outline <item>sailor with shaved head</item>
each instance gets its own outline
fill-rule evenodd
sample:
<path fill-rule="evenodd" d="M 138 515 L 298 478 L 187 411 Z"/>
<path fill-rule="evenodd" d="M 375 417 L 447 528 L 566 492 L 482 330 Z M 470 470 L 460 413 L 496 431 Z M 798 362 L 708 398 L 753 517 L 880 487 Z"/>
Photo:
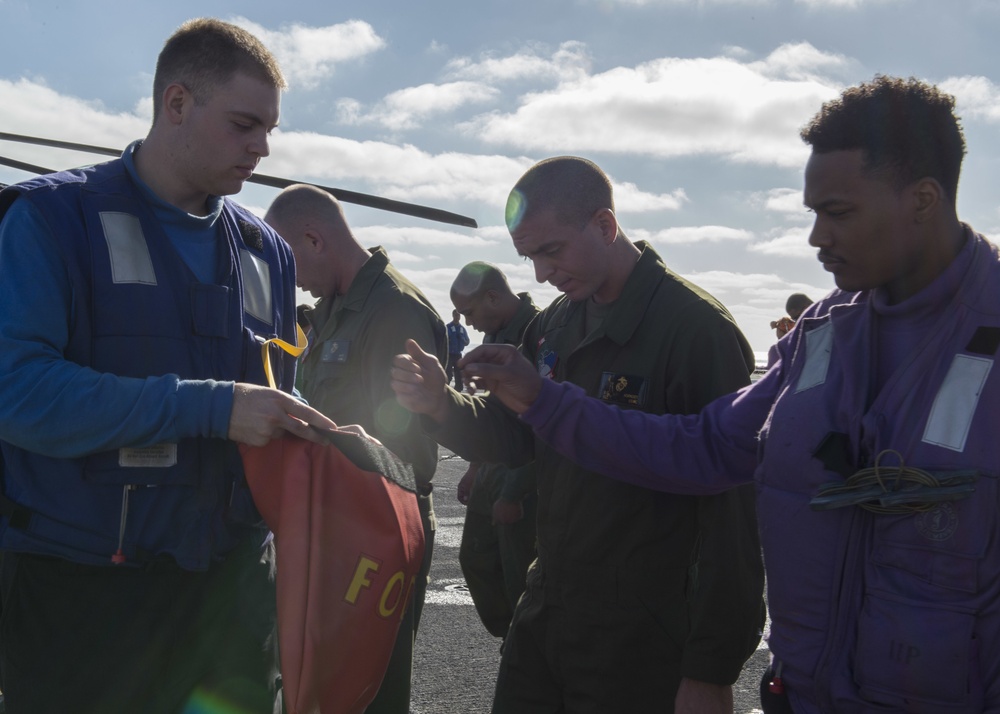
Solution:
<path fill-rule="evenodd" d="M 434 358 L 411 343 L 394 364 L 393 385 L 402 404 L 425 415 L 429 431 L 446 446 L 471 461 L 502 462 L 515 466 L 534 460 L 538 491 L 537 558 L 529 571 L 504 644 L 493 707 L 494 714 L 578 712 L 732 712 L 732 684 L 757 644 L 762 620 L 762 573 L 751 489 L 706 498 L 676 497 L 621 483 L 578 466 L 526 433 L 519 421 L 493 397 L 461 395 L 445 386 L 443 371 Z M 725 307 L 705 292 L 669 270 L 650 244 L 630 241 L 616 215 L 611 181 L 597 165 L 579 157 L 554 157 L 530 167 L 509 193 L 505 218 L 515 252 L 531 261 L 537 281 L 552 284 L 562 294 L 526 328 L 520 349 L 540 375 L 580 386 L 590 395 L 629 410 L 659 414 L 695 412 L 714 398 L 747 384 L 754 360 L 748 344 Z"/>
<path fill-rule="evenodd" d="M 310 350 L 301 363 L 301 392 L 310 404 L 340 425 L 358 424 L 414 468 L 426 544 L 424 561 L 411 602 L 401 626 L 392 658 L 378 695 L 366 711 L 370 714 L 408 714 L 413 646 L 422 609 L 432 555 L 435 524 L 431 492 L 438 451 L 436 443 L 422 433 L 417 417 L 397 404 L 388 379 L 392 358 L 411 339 L 443 360 L 447 354 L 443 322 L 420 290 L 390 264 L 388 255 L 382 247 L 366 249 L 354 235 L 336 198 L 321 189 L 301 184 L 286 188 L 274 199 L 264 219 L 289 245 L 295 257 L 298 285 L 318 299 L 314 307 L 304 312 L 312 325 Z"/>
<path fill-rule="evenodd" d="M 510 469 L 506 465 L 472 462 L 458 485 L 458 499 L 467 506 L 459 555 L 459 562 L 478 614 L 486 629 L 496 637 L 505 638 L 516 605 L 524 589 L 527 569 L 535 557 L 537 491 L 533 463 Z M 484 343 L 520 345 L 524 331 L 539 311 L 528 293 L 514 293 L 505 274 L 495 265 L 481 261 L 474 261 L 464 266 L 455 278 L 450 291 L 452 303 L 470 326 L 484 334 Z"/>

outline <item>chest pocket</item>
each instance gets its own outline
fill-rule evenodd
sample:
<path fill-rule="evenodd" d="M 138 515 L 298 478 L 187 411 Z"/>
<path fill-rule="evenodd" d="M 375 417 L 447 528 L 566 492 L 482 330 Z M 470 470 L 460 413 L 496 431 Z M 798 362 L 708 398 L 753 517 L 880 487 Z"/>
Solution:
<path fill-rule="evenodd" d="M 334 332 L 332 337 L 317 343 L 309 353 L 306 377 L 320 388 L 326 390 L 354 390 L 360 388 L 360 381 L 364 373 L 364 341 L 358 339 L 357 330 L 350 325 L 342 326 Z"/>
<path fill-rule="evenodd" d="M 858 647 L 855 663 L 855 679 L 863 695 L 872 701 L 913 712 L 925 713 L 978 711 L 983 694 L 976 631 L 977 613 L 992 596 L 987 590 L 983 568 L 986 545 L 994 540 L 997 484 L 993 477 L 980 477 L 974 495 L 968 499 L 941 503 L 926 512 L 902 516 L 876 516 L 873 525 L 873 545 L 867 568 L 864 602 L 858 625 Z"/>

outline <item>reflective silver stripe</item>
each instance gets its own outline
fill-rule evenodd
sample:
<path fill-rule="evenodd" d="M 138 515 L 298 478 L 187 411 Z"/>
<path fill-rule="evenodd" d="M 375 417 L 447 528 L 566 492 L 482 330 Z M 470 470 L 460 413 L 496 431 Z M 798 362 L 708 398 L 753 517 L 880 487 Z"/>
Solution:
<path fill-rule="evenodd" d="M 960 354 L 956 355 L 934 400 L 923 436 L 922 441 L 960 452 L 963 451 L 968 434 L 984 385 L 993 365 L 992 359 Z"/>
<path fill-rule="evenodd" d="M 254 255 L 245 249 L 240 249 L 243 280 L 243 296 L 245 312 L 269 325 L 273 324 L 270 272 L 268 263 Z"/>
<path fill-rule="evenodd" d="M 113 283 L 137 283 L 151 285 L 157 285 L 156 278 L 140 222 L 136 216 L 119 212 L 100 212 L 99 214 L 109 252 Z"/>
<path fill-rule="evenodd" d="M 806 333 L 805 338 L 806 357 L 804 365 L 795 389 L 797 393 L 825 383 L 829 366 L 833 339 L 833 326 L 830 321 L 823 325 Z"/>

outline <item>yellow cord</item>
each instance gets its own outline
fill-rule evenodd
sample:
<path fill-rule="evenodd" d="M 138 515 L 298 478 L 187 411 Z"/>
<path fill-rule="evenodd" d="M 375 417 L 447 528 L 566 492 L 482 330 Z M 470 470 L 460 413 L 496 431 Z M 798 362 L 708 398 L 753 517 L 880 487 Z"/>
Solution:
<path fill-rule="evenodd" d="M 297 357 L 301 355 L 307 345 L 307 340 L 304 332 L 301 326 L 296 323 L 296 345 L 293 345 L 279 338 L 273 338 L 266 341 L 262 344 L 262 357 L 265 374 L 268 384 L 272 388 L 276 388 L 276 385 L 270 362 L 269 345 L 274 344 L 282 349 L 293 357 Z"/>

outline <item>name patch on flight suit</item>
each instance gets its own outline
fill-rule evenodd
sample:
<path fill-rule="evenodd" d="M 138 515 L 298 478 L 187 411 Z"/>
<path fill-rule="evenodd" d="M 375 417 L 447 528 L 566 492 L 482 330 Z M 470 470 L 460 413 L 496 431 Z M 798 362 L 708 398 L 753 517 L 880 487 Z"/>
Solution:
<path fill-rule="evenodd" d="M 166 468 L 177 464 L 177 443 L 166 443 L 142 447 L 128 447 L 119 449 L 119 466 L 134 468 Z"/>
<path fill-rule="evenodd" d="M 345 363 L 349 357 L 350 345 L 350 340 L 330 340 L 323 343 L 321 358 L 321 362 Z"/>
<path fill-rule="evenodd" d="M 641 376 L 618 374 L 609 372 L 603 372 L 598 394 L 602 401 L 617 404 L 640 407 L 645 406 L 647 391 L 647 380 Z"/>

